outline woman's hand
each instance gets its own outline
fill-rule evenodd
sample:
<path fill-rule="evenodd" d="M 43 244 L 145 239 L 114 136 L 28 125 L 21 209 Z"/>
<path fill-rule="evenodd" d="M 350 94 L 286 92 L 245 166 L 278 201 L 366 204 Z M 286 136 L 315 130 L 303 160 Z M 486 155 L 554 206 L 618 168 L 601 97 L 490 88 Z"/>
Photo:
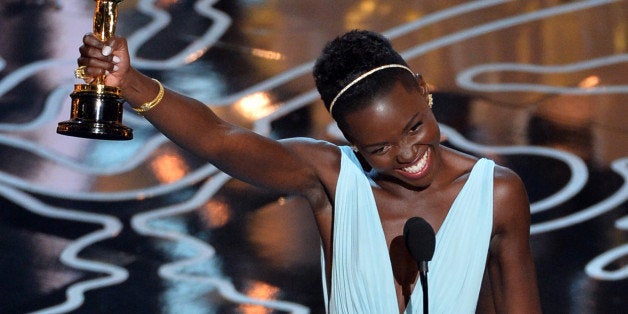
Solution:
<path fill-rule="evenodd" d="M 78 65 L 86 67 L 84 80 L 87 84 L 93 82 L 94 78 L 101 75 L 107 76 L 103 84 L 110 86 L 122 88 L 126 76 L 129 72 L 131 68 L 127 42 L 125 38 L 118 37 L 114 37 L 103 43 L 92 34 L 86 34 L 83 38 L 83 45 L 79 48 L 80 56 L 77 61 Z"/>

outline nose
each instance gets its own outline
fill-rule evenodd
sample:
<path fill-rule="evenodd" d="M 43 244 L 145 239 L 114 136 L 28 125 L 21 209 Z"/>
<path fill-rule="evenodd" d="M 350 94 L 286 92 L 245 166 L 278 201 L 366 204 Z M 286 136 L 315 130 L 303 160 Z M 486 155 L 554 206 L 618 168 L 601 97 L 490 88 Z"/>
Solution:
<path fill-rule="evenodd" d="M 397 156 L 397 160 L 400 164 L 404 164 L 413 162 L 415 159 L 418 149 L 416 143 L 412 141 L 408 141 L 406 140 L 401 143 L 400 144 Z"/>

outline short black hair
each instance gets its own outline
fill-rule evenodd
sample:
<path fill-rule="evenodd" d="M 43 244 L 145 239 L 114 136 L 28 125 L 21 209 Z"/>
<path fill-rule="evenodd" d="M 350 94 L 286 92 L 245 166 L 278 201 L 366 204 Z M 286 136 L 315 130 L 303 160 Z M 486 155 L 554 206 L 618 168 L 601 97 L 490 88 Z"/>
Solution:
<path fill-rule="evenodd" d="M 343 88 L 364 73 L 380 66 L 391 64 L 408 65 L 398 52 L 394 50 L 390 41 L 382 35 L 372 31 L 362 30 L 352 30 L 327 43 L 320 56 L 315 63 L 313 73 L 317 89 L 328 111 L 332 101 Z M 401 81 L 408 88 L 419 88 L 416 78 L 409 72 L 401 68 L 390 68 L 373 74 L 349 89 L 337 100 L 332 113 L 337 121 L 347 113 L 359 109 L 375 97 L 390 90 L 396 82 Z"/>

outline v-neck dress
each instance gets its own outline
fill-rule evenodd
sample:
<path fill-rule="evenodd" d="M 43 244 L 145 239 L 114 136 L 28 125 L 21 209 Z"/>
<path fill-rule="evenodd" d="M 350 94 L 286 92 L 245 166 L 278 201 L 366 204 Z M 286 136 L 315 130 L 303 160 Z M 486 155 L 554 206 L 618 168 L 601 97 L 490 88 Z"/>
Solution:
<path fill-rule="evenodd" d="M 349 147 L 343 145 L 340 172 L 337 184 L 333 224 L 333 244 L 331 278 L 331 296 L 327 294 L 324 258 L 322 258 L 323 284 L 326 309 L 328 313 L 396 313 L 398 308 L 393 272 L 387 245 L 373 194 L 371 183 L 361 167 L 358 160 Z M 493 175 L 494 161 L 481 158 L 474 166 L 466 182 L 451 207 L 436 235 L 435 253 L 429 264 L 428 281 L 429 307 L 430 313 L 475 313 L 487 256 L 493 221 Z M 418 280 L 405 313 L 422 313 L 423 305 L 422 288 Z"/>

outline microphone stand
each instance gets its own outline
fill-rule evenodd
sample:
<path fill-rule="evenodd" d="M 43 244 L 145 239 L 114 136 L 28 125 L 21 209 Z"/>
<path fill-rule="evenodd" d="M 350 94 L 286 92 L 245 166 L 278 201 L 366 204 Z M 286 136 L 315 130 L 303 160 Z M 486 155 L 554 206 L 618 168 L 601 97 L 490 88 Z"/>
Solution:
<path fill-rule="evenodd" d="M 407 220 L 404 226 L 403 234 L 406 246 L 409 252 L 416 262 L 420 275 L 420 281 L 422 286 L 423 298 L 423 313 L 428 314 L 429 309 L 428 300 L 428 283 L 427 279 L 428 263 L 432 258 L 435 250 L 435 232 L 429 223 L 420 217 L 412 217 Z"/>
<path fill-rule="evenodd" d="M 429 310 L 428 301 L 428 286 L 427 277 L 428 265 L 427 267 L 428 262 L 426 261 L 420 261 L 418 266 L 419 266 L 420 281 L 421 283 L 423 295 L 423 312 L 424 314 L 428 314 Z"/>

